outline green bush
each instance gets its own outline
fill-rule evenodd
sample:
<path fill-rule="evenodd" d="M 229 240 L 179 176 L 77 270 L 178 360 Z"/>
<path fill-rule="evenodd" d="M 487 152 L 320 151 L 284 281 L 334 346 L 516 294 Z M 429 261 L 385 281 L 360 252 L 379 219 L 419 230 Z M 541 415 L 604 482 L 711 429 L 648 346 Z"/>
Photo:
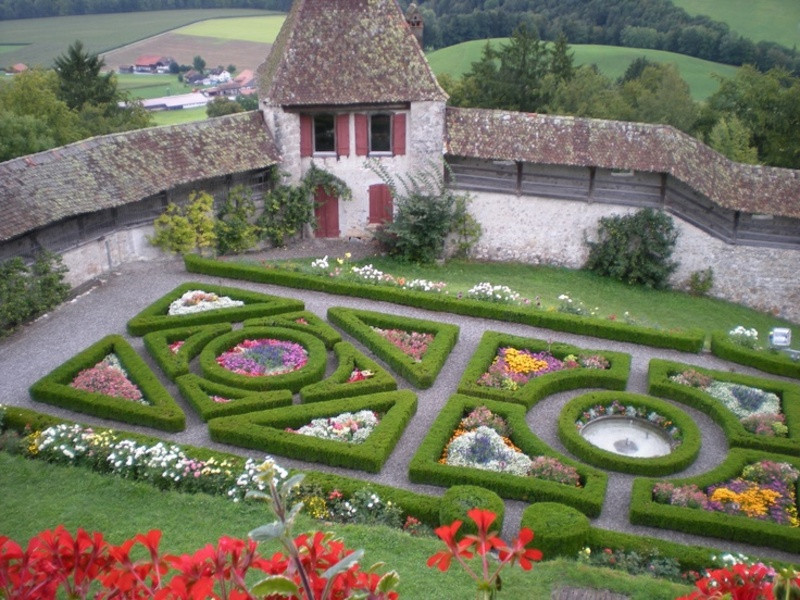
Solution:
<path fill-rule="evenodd" d="M 454 395 L 440 412 L 411 461 L 409 468 L 409 479 L 416 483 L 425 483 L 446 487 L 462 484 L 470 484 L 490 489 L 502 497 L 530 502 L 552 501 L 570 505 L 591 517 L 599 516 L 605 494 L 607 479 L 606 473 L 576 462 L 556 452 L 532 433 L 525 420 L 525 408 L 517 404 L 479 399 L 461 395 Z M 511 441 L 530 457 L 547 456 L 556 458 L 566 465 L 574 467 L 580 476 L 582 487 L 575 487 L 551 481 L 465 467 L 458 467 L 439 463 L 443 451 L 461 420 L 468 412 L 483 404 L 493 412 L 504 418 L 512 428 Z"/>
<path fill-rule="evenodd" d="M 149 238 L 150 243 L 164 251 L 182 254 L 198 248 L 202 249 L 214 246 L 216 239 L 216 235 L 214 231 L 213 197 L 206 192 L 195 191 L 190 194 L 187 205 L 184 209 L 170 202 L 165 212 L 154 221 L 154 227 L 155 235 Z"/>
<path fill-rule="evenodd" d="M 332 349 L 336 344 L 342 341 L 341 334 L 319 317 L 310 311 L 296 311 L 298 312 L 283 313 L 276 315 L 244 320 L 243 327 L 260 326 L 276 326 L 286 328 L 295 329 L 299 331 L 310 333 L 320 338 L 328 349 Z"/>
<path fill-rule="evenodd" d="M 49 252 L 44 251 L 37 254 L 32 265 L 28 267 L 19 256 L 0 262 L 0 336 L 8 334 L 20 325 L 30 321 L 61 303 L 68 295 L 70 288 L 63 280 L 67 270 L 60 256 Z"/>
<path fill-rule="evenodd" d="M 469 518 L 467 512 L 474 508 L 486 509 L 496 514 L 496 519 L 490 529 L 501 532 L 505 514 L 505 505 L 502 499 L 495 493 L 485 488 L 472 485 L 453 485 L 442 496 L 439 509 L 439 520 L 442 525 L 450 525 L 454 520 L 459 520 L 463 523 L 458 531 L 458 538 L 468 534 L 477 534 L 477 526 L 473 520 Z"/>
<path fill-rule="evenodd" d="M 557 392 L 586 387 L 592 387 L 624 390 L 627 384 L 630 368 L 631 355 L 608 351 L 585 350 L 574 346 L 490 331 L 486 331 L 483 336 L 459 383 L 458 392 L 472 396 L 517 403 L 530 408 L 542 399 Z M 489 368 L 501 347 L 512 347 L 536 352 L 549 351 L 555 357 L 561 359 L 569 355 L 599 354 L 609 361 L 610 367 L 604 370 L 579 368 L 562 370 L 532 378 L 529 382 L 512 391 L 477 384 L 478 380 Z"/>
<path fill-rule="evenodd" d="M 255 205 L 252 199 L 252 190 L 245 185 L 237 185 L 231 189 L 227 198 L 218 212 L 214 228 L 217 244 L 217 250 L 219 254 L 241 253 L 254 247 L 258 240 L 258 227 L 252 221 L 255 215 Z"/>
<path fill-rule="evenodd" d="M 707 414 L 723 428 L 730 446 L 782 453 L 794 456 L 800 456 L 800 385 L 791 383 L 727 372 L 704 369 L 690 365 L 657 359 L 653 359 L 650 363 L 648 376 L 649 384 L 649 393 L 674 400 L 695 408 Z M 778 395 L 788 431 L 788 438 L 772 437 L 752 433 L 746 430 L 736 415 L 725 407 L 723 403 L 700 389 L 671 381 L 669 376 L 691 369 L 719 381 L 726 381 L 760 389 Z"/>
<path fill-rule="evenodd" d="M 205 345 L 211 340 L 222 334 L 230 332 L 232 328 L 228 322 L 214 325 L 176 328 L 147 333 L 143 338 L 144 346 L 170 380 L 174 381 L 179 376 L 189 373 L 189 364 L 192 359 L 197 356 Z M 169 345 L 177 341 L 185 341 L 176 354 L 170 350 Z"/>
<path fill-rule="evenodd" d="M 570 452 L 589 464 L 605 469 L 640 475 L 657 476 L 675 473 L 683 470 L 695 461 L 701 447 L 701 435 L 699 429 L 690 416 L 668 403 L 651 397 L 625 392 L 595 392 L 581 395 L 568 402 L 559 416 L 558 427 L 559 439 Z M 667 418 L 680 429 L 682 436 L 681 444 L 670 453 L 664 456 L 647 458 L 625 456 L 600 449 L 584 439 L 576 427 L 576 422 L 585 411 L 597 405 L 607 406 L 616 401 L 626 406 L 632 406 L 645 409 L 648 413 L 654 412 Z"/>
<path fill-rule="evenodd" d="M 446 295 L 410 291 L 399 288 L 364 284 L 300 273 L 278 268 L 265 268 L 259 265 L 238 264 L 203 258 L 196 255 L 186 254 L 184 260 L 187 271 L 231 278 L 383 301 L 430 310 L 517 323 L 578 334 L 694 353 L 702 351 L 706 332 L 696 329 L 679 332 L 662 330 L 613 321 L 539 310 L 532 307 L 516 306 L 457 298 Z"/>
<path fill-rule="evenodd" d="M 378 472 L 391 453 L 417 408 L 417 396 L 408 390 L 404 390 L 281 408 L 209 420 L 209 430 L 213 440 L 297 459 L 370 472 Z M 355 412 L 361 410 L 371 410 L 384 415 L 366 440 L 359 444 L 354 444 L 318 438 L 286 431 L 287 427 L 294 429 L 307 425 L 314 418 L 331 417 L 347 412 Z"/>
<path fill-rule="evenodd" d="M 458 338 L 459 328 L 454 325 L 370 311 L 357 310 L 341 307 L 330 307 L 327 312 L 328 320 L 343 329 L 365 345 L 403 377 L 419 388 L 428 388 L 432 386 Z M 398 329 L 409 332 L 429 333 L 435 336 L 419 362 L 373 331 L 372 326 L 384 329 Z"/>
<path fill-rule="evenodd" d="M 204 422 L 214 418 L 259 411 L 284 406 L 292 405 L 292 392 L 288 390 L 277 390 L 265 392 L 254 392 L 228 386 L 204 379 L 193 373 L 189 373 L 176 378 L 176 383 L 181 394 L 195 410 Z M 228 402 L 215 401 L 214 396 L 225 398 Z"/>
<path fill-rule="evenodd" d="M 534 532 L 534 539 L 532 545 L 542 551 L 543 558 L 547 560 L 561 556 L 570 558 L 574 558 L 581 549 L 585 546 L 589 536 L 590 526 L 589 519 L 581 512 L 569 506 L 563 504 L 548 502 L 530 504 L 523 512 L 521 523 L 521 527 L 527 527 Z"/>
<path fill-rule="evenodd" d="M 596 242 L 586 241 L 590 249 L 585 268 L 598 274 L 632 284 L 639 284 L 658 289 L 668 288 L 668 279 L 678 266 L 671 258 L 678 235 L 671 217 L 663 212 L 647 208 L 628 215 L 615 215 L 601 218 L 599 223 Z"/>
<path fill-rule="evenodd" d="M 73 357 L 33 384 L 29 391 L 32 398 L 37 401 L 104 418 L 133 424 L 144 425 L 167 431 L 182 431 L 185 427 L 185 416 L 166 389 L 162 386 L 157 377 L 123 337 L 116 335 L 109 335 Z M 130 400 L 77 389 L 70 385 L 80 371 L 94 366 L 110 353 L 115 353 L 127 372 L 129 378 L 141 391 L 147 406 Z"/>
<path fill-rule="evenodd" d="M 739 344 L 732 342 L 726 332 L 712 332 L 711 339 L 711 352 L 715 355 L 726 360 L 755 368 L 768 373 L 800 379 L 800 361 L 794 360 L 787 355 L 768 350 L 758 350 L 746 348 Z"/>

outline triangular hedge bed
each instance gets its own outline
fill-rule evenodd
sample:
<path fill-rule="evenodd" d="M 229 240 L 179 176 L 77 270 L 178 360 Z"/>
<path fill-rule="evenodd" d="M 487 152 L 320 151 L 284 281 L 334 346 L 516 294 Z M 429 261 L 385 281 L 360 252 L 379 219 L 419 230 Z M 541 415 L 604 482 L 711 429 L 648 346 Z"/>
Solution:
<path fill-rule="evenodd" d="M 204 422 L 214 418 L 234 415 L 292 405 L 292 392 L 288 390 L 279 390 L 264 392 L 253 392 L 225 385 L 205 379 L 195 374 L 191 373 L 177 377 L 176 382 L 181 394 L 200 416 Z M 214 400 L 214 396 L 225 398 L 230 402 L 221 403 Z"/>
<path fill-rule="evenodd" d="M 231 323 L 221 323 L 216 325 L 184 327 L 162 330 L 149 333 L 143 337 L 144 345 L 150 354 L 167 376 L 173 381 L 178 377 L 189 373 L 189 364 L 192 359 L 199 354 L 207 343 L 218 336 L 231 331 Z M 175 354 L 169 347 L 173 342 L 185 341 Z"/>
<path fill-rule="evenodd" d="M 377 473 L 388 458 L 416 410 L 417 404 L 416 394 L 408 390 L 402 390 L 352 398 L 292 406 L 211 420 L 208 424 L 211 438 L 215 441 L 258 450 L 292 458 Z M 307 424 L 314 418 L 332 417 L 347 412 L 354 412 L 367 409 L 383 414 L 381 421 L 364 442 L 357 444 L 321 439 L 310 436 L 285 431 L 287 427 L 295 429 Z"/>
<path fill-rule="evenodd" d="M 34 400 L 107 419 L 147 426 L 167 431 L 182 431 L 185 427 L 185 415 L 152 371 L 125 339 L 118 335 L 109 335 L 76 355 L 33 384 L 29 391 Z M 149 404 L 143 405 L 131 400 L 80 390 L 70 386 L 75 377 L 83 370 L 93 367 L 106 356 L 112 353 L 116 355 L 127 372 L 129 380 L 141 390 L 143 397 Z"/>
<path fill-rule="evenodd" d="M 242 289 L 197 282 L 189 282 L 180 285 L 150 305 L 128 321 L 127 327 L 129 334 L 139 336 L 161 329 L 200 325 L 223 322 L 240 322 L 246 319 L 293 311 L 303 310 L 304 303 L 298 300 L 269 295 Z M 190 290 L 201 290 L 244 302 L 243 306 L 216 309 L 185 315 L 169 315 L 168 311 L 171 303 Z"/>
<path fill-rule="evenodd" d="M 411 482 L 424 483 L 445 487 L 462 484 L 474 485 L 490 489 L 502 497 L 530 502 L 552 501 L 572 506 L 590 517 L 597 517 L 601 511 L 607 484 L 607 475 L 601 471 L 570 459 L 552 449 L 531 432 L 525 420 L 526 409 L 518 404 L 494 401 L 454 394 L 440 412 L 410 463 L 409 474 Z M 510 439 L 519 449 L 530 457 L 541 455 L 555 457 L 564 464 L 574 467 L 580 475 L 583 485 L 579 488 L 556 482 L 481 469 L 443 464 L 439 462 L 444 449 L 451 439 L 462 418 L 479 406 L 485 406 L 505 419 L 513 430 Z"/>
<path fill-rule="evenodd" d="M 396 315 L 338 307 L 330 307 L 327 312 L 328 320 L 338 326 L 357 339 L 388 364 L 400 375 L 419 388 L 430 388 L 458 339 L 459 330 L 458 326 Z M 433 334 L 434 338 L 419 362 L 373 331 L 372 326 L 384 329 L 397 329 L 409 332 L 428 333 Z"/>
<path fill-rule="evenodd" d="M 303 332 L 310 333 L 320 338 L 325 344 L 326 348 L 331 349 L 338 343 L 342 341 L 341 334 L 319 317 L 310 311 L 299 311 L 294 312 L 247 320 L 243 323 L 244 327 L 259 326 L 275 326 L 293 329 Z"/>
<path fill-rule="evenodd" d="M 561 343 L 553 343 L 533 338 L 527 338 L 499 332 L 486 331 L 464 372 L 458 387 L 458 393 L 477 397 L 517 403 L 530 408 L 542 399 L 557 392 L 581 388 L 604 388 L 614 390 L 625 390 L 629 376 L 631 357 L 627 354 L 603 350 L 588 350 Z M 608 360 L 611 368 L 603 370 L 582 368 L 566 369 L 545 374 L 531 379 L 516 390 L 508 390 L 481 385 L 476 382 L 488 369 L 501 347 L 511 347 L 521 350 L 529 350 L 536 353 L 547 351 L 560 360 L 569 355 L 599 354 Z"/>

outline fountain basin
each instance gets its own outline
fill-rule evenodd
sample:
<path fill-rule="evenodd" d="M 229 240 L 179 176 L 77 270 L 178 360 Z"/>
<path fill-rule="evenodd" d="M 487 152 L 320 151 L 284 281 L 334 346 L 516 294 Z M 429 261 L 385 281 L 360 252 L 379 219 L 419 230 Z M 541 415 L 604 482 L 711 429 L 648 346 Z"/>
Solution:
<path fill-rule="evenodd" d="M 589 443 L 603 450 L 624 456 L 646 458 L 664 456 L 671 453 L 674 447 L 674 441 L 661 429 L 643 420 L 620 415 L 610 415 L 596 418 L 581 428 L 580 434 Z"/>

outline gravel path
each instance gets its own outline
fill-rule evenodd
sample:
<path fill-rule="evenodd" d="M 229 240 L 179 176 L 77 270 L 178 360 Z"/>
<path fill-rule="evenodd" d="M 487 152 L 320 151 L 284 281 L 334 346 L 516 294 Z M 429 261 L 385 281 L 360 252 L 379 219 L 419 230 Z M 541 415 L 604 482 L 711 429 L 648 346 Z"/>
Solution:
<path fill-rule="evenodd" d="M 304 300 L 307 309 L 324 317 L 328 308 L 333 305 L 380 311 L 457 324 L 460 328 L 459 340 L 433 387 L 427 390 L 416 390 L 419 399 L 418 410 L 381 472 L 376 475 L 279 458 L 282 465 L 328 471 L 435 495 L 443 493 L 440 487 L 412 484 L 407 478 L 408 464 L 429 427 L 450 395 L 454 393 L 461 375 L 486 329 L 544 339 L 551 338 L 588 349 L 595 348 L 630 353 L 633 359 L 628 391 L 646 394 L 647 365 L 651 358 L 662 358 L 714 369 L 764 375 L 759 371 L 728 363 L 708 354 L 694 355 L 558 332 L 515 324 L 427 311 L 392 304 L 187 273 L 179 260 L 155 263 L 132 263 L 119 269 L 82 294 L 0 342 L 0 397 L 3 402 L 94 424 L 115 427 L 120 424 L 32 402 L 26 390 L 36 380 L 88 346 L 111 333 L 123 334 L 152 367 L 141 338 L 126 336 L 125 325 L 130 318 L 181 283 L 195 281 L 239 287 Z M 602 514 L 591 522 L 596 527 L 657 537 L 683 543 L 711 546 L 734 552 L 800 563 L 800 550 L 790 553 L 630 524 L 627 517 L 633 476 L 611 472 Z M 680 405 L 697 423 L 704 435 L 699 458 L 676 478 L 707 472 L 723 460 L 728 447 L 722 430 L 704 414 Z M 161 375 L 162 382 L 183 407 L 188 419 L 185 432 L 170 434 L 128 425 L 120 428 L 151 434 L 177 442 L 210 447 L 244 455 L 260 455 L 210 441 L 207 427 L 183 401 L 172 383 Z M 534 433 L 560 452 L 570 455 L 562 446 L 556 434 L 557 417 L 563 405 L 586 389 L 552 395 L 531 408 L 526 419 Z M 340 256 L 349 250 L 355 259 L 371 255 L 375 250 L 370 244 L 308 240 L 288 250 L 273 250 L 263 256 L 276 258 L 323 255 Z M 504 536 L 508 537 L 517 531 L 525 503 L 508 500 Z M 359 342 L 344 336 L 361 350 L 367 351 Z M 400 388 L 412 387 L 398 377 Z"/>

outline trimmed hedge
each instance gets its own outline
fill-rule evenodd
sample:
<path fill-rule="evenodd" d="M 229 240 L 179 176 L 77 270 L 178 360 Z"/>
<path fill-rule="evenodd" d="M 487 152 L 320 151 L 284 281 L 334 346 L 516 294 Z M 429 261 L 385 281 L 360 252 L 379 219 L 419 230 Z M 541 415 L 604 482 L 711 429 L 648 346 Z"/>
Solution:
<path fill-rule="evenodd" d="M 269 295 L 233 287 L 220 286 L 207 283 L 189 282 L 178 286 L 170 292 L 154 302 L 128 321 L 127 328 L 131 335 L 140 336 L 160 329 L 202 325 L 221 322 L 236 322 L 251 318 L 304 309 L 304 303 L 298 300 Z M 211 310 L 187 315 L 168 315 L 169 304 L 181 297 L 184 293 L 193 289 L 197 289 L 245 302 L 244 306 Z"/>
<path fill-rule="evenodd" d="M 261 326 L 275 326 L 297 330 L 303 332 L 310 333 L 320 338 L 329 350 L 342 340 L 341 334 L 319 317 L 310 311 L 298 311 L 282 314 L 245 320 L 243 324 L 244 327 Z M 298 322 L 299 318 L 305 320 L 307 324 Z"/>
<path fill-rule="evenodd" d="M 490 527 L 491 531 L 501 531 L 505 514 L 505 505 L 502 499 L 495 493 L 482 487 L 471 485 L 455 485 L 446 490 L 441 499 L 439 511 L 439 520 L 442 525 L 449 525 L 456 520 L 461 520 L 462 524 L 457 533 L 458 540 L 468 534 L 477 535 L 477 524 L 466 514 L 470 509 L 477 508 L 489 510 L 496 515 L 496 519 Z"/>
<path fill-rule="evenodd" d="M 726 360 L 755 368 L 768 373 L 800 379 L 800 361 L 794 360 L 787 355 L 776 351 L 762 350 L 752 350 L 730 341 L 726 332 L 711 332 L 711 352 L 715 355 Z"/>
<path fill-rule="evenodd" d="M 454 395 L 440 412 L 410 463 L 409 474 L 411 481 L 447 487 L 459 484 L 472 484 L 490 489 L 502 497 L 530 502 L 553 501 L 573 506 L 590 517 L 597 517 L 600 513 L 606 490 L 607 477 L 605 473 L 572 460 L 554 451 L 531 432 L 525 420 L 525 409 L 517 404 L 480 399 L 461 395 Z M 460 421 L 468 412 L 481 405 L 487 406 L 490 410 L 506 419 L 513 431 L 511 441 L 530 457 L 541 455 L 555 457 L 565 464 L 576 467 L 584 487 L 579 488 L 531 477 L 524 477 L 473 468 L 451 466 L 438 462 Z"/>
<path fill-rule="evenodd" d="M 458 339 L 459 328 L 454 325 L 383 313 L 338 307 L 330 307 L 327 312 L 328 320 L 335 324 L 360 341 L 394 369 L 399 374 L 417 387 L 425 389 L 433 384 Z M 434 339 L 428 347 L 419 363 L 370 328 L 377 327 L 383 329 L 399 329 L 403 331 L 434 334 Z"/>
<path fill-rule="evenodd" d="M 547 560 L 561 556 L 574 559 L 579 551 L 585 546 L 589 537 L 590 526 L 589 519 L 581 512 L 569 506 L 563 504 L 548 502 L 530 504 L 522 513 L 521 527 L 527 527 L 533 531 L 535 536 L 531 545 L 543 552 L 543 559 Z"/>
<path fill-rule="evenodd" d="M 788 454 L 794 456 L 800 456 L 800 385 L 791 383 L 727 372 L 704 369 L 691 365 L 657 359 L 652 359 L 649 366 L 649 393 L 678 401 L 706 413 L 720 425 L 725 433 L 731 446 Z M 683 385 L 669 380 L 669 376 L 688 369 L 692 369 L 715 379 L 754 387 L 777 394 L 781 400 L 781 406 L 788 429 L 788 437 L 784 438 L 766 436 L 748 432 L 741 423 L 738 417 L 724 406 L 722 402 L 697 388 Z"/>
<path fill-rule="evenodd" d="M 701 434 L 697 426 L 689 415 L 669 403 L 647 396 L 625 392 L 594 392 L 578 396 L 572 400 L 563 408 L 558 421 L 558 436 L 568 450 L 586 463 L 605 469 L 640 475 L 657 476 L 675 473 L 683 470 L 695 461 L 701 446 Z M 625 456 L 601 449 L 584 439 L 576 427 L 576 422 L 583 412 L 596 405 L 608 406 L 616 400 L 626 406 L 644 408 L 649 412 L 655 412 L 669 419 L 682 431 L 682 443 L 669 454 L 664 456 L 647 458 Z"/>
<path fill-rule="evenodd" d="M 261 450 L 292 458 L 371 472 L 378 472 L 391 453 L 417 408 L 417 397 L 412 392 L 405 390 L 303 405 L 298 405 L 235 416 L 219 418 L 209 421 L 209 431 L 213 440 L 238 446 Z M 307 424 L 314 418 L 331 417 L 347 412 L 354 412 L 366 409 L 384 414 L 383 418 L 365 441 L 360 444 L 354 444 L 322 439 L 286 431 L 286 427 L 295 429 Z"/>
<path fill-rule="evenodd" d="M 458 393 L 483 398 L 518 403 L 529 409 L 542 399 L 557 392 L 581 388 L 605 388 L 615 390 L 624 390 L 629 376 L 631 359 L 629 354 L 608 351 L 588 350 L 561 343 L 549 343 L 543 340 L 516 336 L 487 330 L 483 336 L 464 373 L 457 389 Z M 535 377 L 515 391 L 479 385 L 477 381 L 488 370 L 501 347 L 510 347 L 538 352 L 549 350 L 555 358 L 562 359 L 571 354 L 600 354 L 610 362 L 610 369 L 603 370 L 580 368 L 562 370 Z"/>
<path fill-rule="evenodd" d="M 35 401 L 57 406 L 107 419 L 151 427 L 171 432 L 182 431 L 185 427 L 185 415 L 152 371 L 125 339 L 118 335 L 109 335 L 76 355 L 33 384 L 28 391 Z M 94 366 L 110 353 L 116 354 L 132 382 L 141 390 L 143 397 L 149 404 L 143 405 L 131 400 L 80 390 L 70 386 L 75 377 L 83 370 Z"/>
<path fill-rule="evenodd" d="M 220 335 L 230 332 L 232 328 L 230 323 L 221 323 L 216 325 L 204 326 L 186 327 L 156 331 L 147 334 L 142 338 L 146 349 L 170 380 L 175 381 L 177 377 L 189 373 L 189 362 L 199 354 L 207 343 Z M 170 350 L 169 345 L 180 340 L 186 341 L 176 354 Z"/>
<path fill-rule="evenodd" d="M 316 336 L 294 330 L 275 327 L 247 327 L 218 337 L 207 344 L 200 354 L 200 367 L 205 377 L 222 384 L 246 390 L 258 391 L 286 389 L 296 392 L 306 385 L 321 380 L 324 376 L 327 360 L 327 354 L 324 344 Z M 308 360 L 305 366 L 295 371 L 284 374 L 268 376 L 251 376 L 238 374 L 227 370 L 216 363 L 216 358 L 223 353 L 246 339 L 265 339 L 265 338 L 291 341 L 301 345 L 308 351 Z"/>
<path fill-rule="evenodd" d="M 482 301 L 456 298 L 449 295 L 410 291 L 405 289 L 357 283 L 295 272 L 283 269 L 233 263 L 186 254 L 184 260 L 187 271 L 235 279 L 245 280 L 356 297 L 361 297 L 431 310 L 518 323 L 560 331 L 694 353 L 701 352 L 705 339 L 705 332 L 696 329 L 678 332 L 629 325 L 621 322 L 539 310 L 530 307 L 506 305 Z"/>
<path fill-rule="evenodd" d="M 288 390 L 278 390 L 266 392 L 256 392 L 246 391 L 204 379 L 196 374 L 190 373 L 177 378 L 176 382 L 181 394 L 195 410 L 204 422 L 215 418 L 292 405 L 292 392 Z M 210 396 L 220 396 L 232 400 L 227 403 L 215 402 Z"/>
<path fill-rule="evenodd" d="M 323 381 L 305 386 L 300 391 L 302 403 L 316 402 L 396 390 L 397 382 L 385 369 L 361 353 L 351 344 L 347 342 L 339 342 L 334 347 L 334 352 L 338 361 L 338 366 L 334 372 Z M 373 372 L 373 376 L 368 379 L 348 383 L 349 378 L 355 368 L 362 370 L 369 370 Z"/>
<path fill-rule="evenodd" d="M 634 482 L 631 499 L 630 523 L 686 532 L 699 535 L 769 547 L 794 553 L 800 548 L 800 528 L 776 524 L 746 517 L 708 511 L 702 509 L 668 505 L 655 502 L 652 496 L 652 491 L 657 479 L 638 479 Z M 790 463 L 796 468 L 800 468 L 800 458 L 765 453 L 749 449 L 731 448 L 724 462 L 711 471 L 690 479 L 668 480 L 675 485 L 695 484 L 702 489 L 738 477 L 746 465 L 765 460 Z"/>

